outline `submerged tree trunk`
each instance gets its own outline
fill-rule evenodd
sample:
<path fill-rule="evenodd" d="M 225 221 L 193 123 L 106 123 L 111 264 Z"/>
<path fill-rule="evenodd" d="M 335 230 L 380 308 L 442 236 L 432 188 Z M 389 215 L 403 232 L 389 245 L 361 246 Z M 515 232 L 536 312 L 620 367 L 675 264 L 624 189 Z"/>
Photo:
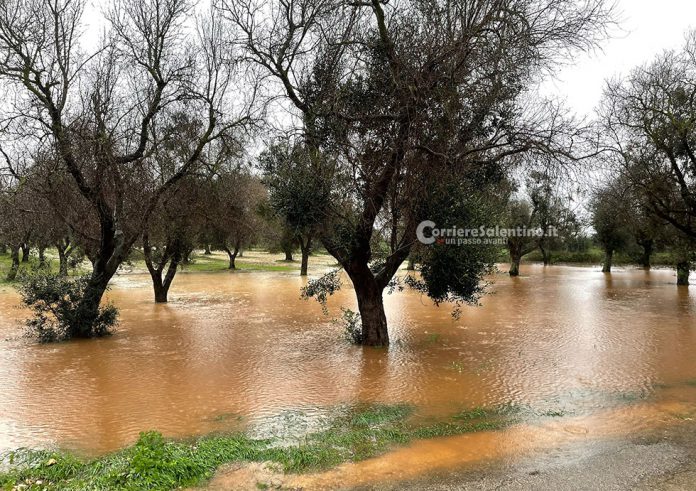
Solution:
<path fill-rule="evenodd" d="M 354 285 L 361 321 L 361 344 L 367 346 L 373 346 L 377 347 L 389 345 L 389 336 L 383 300 L 383 289 L 366 263 L 360 264 L 354 263 L 345 269 Z"/>
<path fill-rule="evenodd" d="M 301 267 L 300 276 L 307 276 L 308 272 L 308 264 L 309 256 L 311 252 L 312 242 L 312 236 L 310 235 L 305 238 L 300 237 L 299 240 L 301 251 L 302 256 L 301 261 Z"/>
<path fill-rule="evenodd" d="M 605 273 L 611 273 L 612 266 L 613 262 L 613 255 L 614 251 L 611 249 L 607 249 L 605 253 L 605 255 L 603 267 L 602 272 Z"/>
<path fill-rule="evenodd" d="M 292 249 L 287 247 L 285 248 L 284 249 L 285 257 L 285 261 L 293 261 Z"/>
<path fill-rule="evenodd" d="M 238 257 L 240 250 L 240 243 L 236 242 L 233 250 L 226 246 L 223 248 L 228 255 L 229 261 L 228 270 L 236 270 L 236 258 Z"/>
<path fill-rule="evenodd" d="M 647 240 L 645 241 L 641 241 L 640 244 L 643 250 L 641 257 L 641 266 L 646 270 L 651 270 L 651 258 L 653 251 L 653 240 Z"/>
<path fill-rule="evenodd" d="M 551 252 L 548 250 L 546 248 L 543 244 L 539 244 L 539 248 L 542 255 L 543 263 L 544 266 L 549 266 L 551 263 Z"/>
<path fill-rule="evenodd" d="M 30 254 L 30 249 L 31 251 L 29 244 L 25 243 L 21 245 L 22 255 L 21 263 L 27 263 L 29 262 Z"/>
<path fill-rule="evenodd" d="M 7 276 L 7 280 L 12 281 L 16 279 L 19 270 L 20 262 L 19 253 L 20 247 L 12 245 L 10 248 L 11 260 L 11 266 L 8 272 Z"/>
<path fill-rule="evenodd" d="M 105 212 L 100 213 L 100 224 L 101 238 L 99 248 L 90 258 L 93 264 L 93 270 L 78 304 L 73 322 L 67 327 L 66 338 L 93 338 L 109 334 L 108 326 L 96 325 L 100 315 L 100 304 L 109 283 L 129 253 L 137 236 L 124 237 L 123 231 L 119 228 L 112 214 Z"/>
<path fill-rule="evenodd" d="M 96 262 L 97 268 L 95 268 L 77 306 L 75 318 L 72 324 L 68 326 L 67 338 L 91 338 L 100 336 L 106 333 L 95 330 L 100 311 L 100 305 L 109 283 L 114 273 L 107 272 L 106 268 L 101 265 L 102 262 L 99 258 Z"/>
<path fill-rule="evenodd" d="M 509 272 L 510 277 L 518 277 L 520 274 L 520 265 L 521 259 L 519 256 L 515 255 L 515 256 L 511 257 L 511 264 Z"/>
<path fill-rule="evenodd" d="M 152 253 L 153 250 L 149 243 L 149 238 L 147 233 L 143 233 L 143 251 L 147 268 L 151 276 L 155 298 L 155 303 L 168 303 L 168 293 L 182 258 L 180 242 L 175 239 L 170 240 L 163 250 L 158 262 L 154 264 Z M 168 269 L 164 275 L 165 266 Z"/>
<path fill-rule="evenodd" d="M 387 323 L 383 300 L 383 290 L 378 286 L 373 278 L 366 278 L 353 281 L 355 289 L 361 318 L 362 330 L 362 344 L 368 346 L 387 346 L 389 343 L 389 339 Z"/>
<path fill-rule="evenodd" d="M 510 257 L 510 267 L 509 274 L 511 277 L 515 277 L 519 276 L 520 272 L 520 263 L 523 256 L 522 246 L 518 241 L 508 240 L 507 245 Z"/>
<path fill-rule="evenodd" d="M 682 286 L 688 286 L 689 284 L 690 265 L 688 261 L 681 261 L 676 265 L 677 271 L 677 285 Z"/>
<path fill-rule="evenodd" d="M 158 270 L 154 275 L 151 271 L 151 275 L 153 282 L 153 287 L 155 295 L 155 303 L 168 303 L 168 293 L 172 284 L 177 271 L 180 260 L 176 255 L 170 260 L 166 275 L 162 278 L 162 269 Z"/>
<path fill-rule="evenodd" d="M 538 246 L 533 242 L 527 241 L 508 239 L 507 246 L 509 253 L 511 263 L 509 273 L 510 277 L 518 277 L 520 274 L 520 264 L 523 257 L 534 250 Z"/>

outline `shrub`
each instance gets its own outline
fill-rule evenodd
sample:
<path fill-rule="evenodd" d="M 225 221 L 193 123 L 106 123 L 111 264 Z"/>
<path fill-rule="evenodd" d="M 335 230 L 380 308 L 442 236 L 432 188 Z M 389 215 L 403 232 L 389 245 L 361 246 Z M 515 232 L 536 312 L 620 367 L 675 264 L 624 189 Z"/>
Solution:
<path fill-rule="evenodd" d="M 362 327 L 360 314 L 346 308 L 341 308 L 342 312 L 342 323 L 344 330 L 344 335 L 347 340 L 353 344 L 359 345 L 362 344 Z"/>
<path fill-rule="evenodd" d="M 64 340 L 70 337 L 80 323 L 79 305 L 89 281 L 89 276 L 84 276 L 73 278 L 64 277 L 54 273 L 38 271 L 23 276 L 20 281 L 19 291 L 22 296 L 23 303 L 33 310 L 35 316 L 27 321 L 30 335 L 37 338 L 42 342 L 52 342 Z M 108 334 L 117 321 L 118 310 L 111 304 L 99 308 L 97 317 L 93 324 L 92 331 L 95 336 L 101 336 Z"/>

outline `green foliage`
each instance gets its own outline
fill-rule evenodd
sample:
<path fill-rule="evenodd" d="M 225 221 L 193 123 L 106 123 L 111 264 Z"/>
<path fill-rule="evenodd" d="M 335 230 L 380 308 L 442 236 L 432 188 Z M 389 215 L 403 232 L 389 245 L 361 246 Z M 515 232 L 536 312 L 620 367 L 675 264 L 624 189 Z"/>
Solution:
<path fill-rule="evenodd" d="M 269 190 L 271 208 L 285 223 L 295 236 L 312 233 L 325 218 L 331 191 L 330 180 L 322 176 L 322 158 L 317 151 L 313 152 L 303 146 L 284 141 L 273 145 L 259 156 L 259 165 L 264 175 L 264 181 Z"/>
<path fill-rule="evenodd" d="M 39 271 L 23 275 L 20 282 L 19 289 L 24 304 L 34 312 L 34 316 L 26 322 L 30 333 L 42 342 L 51 342 L 63 340 L 71 334 L 83 320 L 80 305 L 90 280 L 90 276 L 83 276 L 72 278 L 64 277 L 54 273 L 43 271 Z M 92 331 L 95 336 L 102 336 L 109 333 L 110 329 L 117 323 L 118 310 L 111 304 L 98 308 L 98 314 L 92 325 Z"/>
<path fill-rule="evenodd" d="M 620 190 L 614 189 L 611 185 L 597 191 L 594 196 L 591 204 L 592 214 L 592 225 L 596 233 L 596 240 L 607 251 L 615 251 L 624 248 L 629 242 L 631 235 L 625 216 L 630 210 L 624 210 L 624 202 L 625 198 Z"/>
<path fill-rule="evenodd" d="M 358 345 L 362 344 L 362 327 L 360 314 L 349 309 L 343 307 L 341 308 L 342 314 L 342 324 L 344 331 L 344 338 L 352 344 Z"/>
<path fill-rule="evenodd" d="M 301 297 L 306 300 L 312 298 L 316 299 L 320 303 L 325 314 L 328 314 L 327 305 L 328 297 L 339 291 L 342 285 L 340 274 L 341 270 L 339 269 L 327 273 L 320 277 L 309 281 L 306 286 L 301 289 Z"/>
<path fill-rule="evenodd" d="M 464 303 L 476 303 L 485 288 L 483 277 L 492 272 L 498 253 L 498 247 L 487 243 L 448 244 L 436 243 L 430 246 L 423 247 L 419 254 L 421 278 L 408 277 L 405 284 L 428 295 L 437 303 L 449 301 L 459 306 Z M 438 228 L 449 228 L 453 227 L 477 229 L 484 225 L 496 222 L 500 215 L 500 207 L 491 193 L 485 196 L 460 182 L 445 182 L 438 185 L 438 192 L 433 194 L 433 199 L 419 209 L 420 216 L 434 222 Z"/>

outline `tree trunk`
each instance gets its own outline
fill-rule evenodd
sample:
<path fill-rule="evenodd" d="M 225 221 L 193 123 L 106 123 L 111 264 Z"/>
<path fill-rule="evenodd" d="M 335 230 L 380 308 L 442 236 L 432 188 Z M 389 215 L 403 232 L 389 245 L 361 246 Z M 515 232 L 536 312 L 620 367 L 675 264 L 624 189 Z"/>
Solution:
<path fill-rule="evenodd" d="M 389 345 L 389 337 L 387 323 L 383 301 L 383 288 L 380 288 L 375 278 L 367 266 L 366 264 L 356 270 L 347 270 L 355 289 L 361 319 L 362 339 L 362 345 L 379 347 Z"/>
<path fill-rule="evenodd" d="M 509 272 L 510 277 L 518 277 L 520 274 L 520 266 L 521 258 L 519 255 L 515 254 L 513 257 L 511 254 L 511 264 Z"/>
<path fill-rule="evenodd" d="M 194 250 L 189 248 L 184 251 L 182 255 L 182 264 L 183 264 L 187 265 L 191 263 L 191 255 L 193 251 Z"/>
<path fill-rule="evenodd" d="M 415 260 L 411 257 L 409 257 L 408 261 L 407 270 L 410 271 L 415 271 Z"/>
<path fill-rule="evenodd" d="M 151 271 L 151 275 L 153 282 L 153 288 L 155 296 L 155 303 L 168 303 L 168 293 L 175 277 L 180 260 L 175 256 L 170 260 L 166 275 L 162 278 L 162 269 Z"/>
<path fill-rule="evenodd" d="M 312 237 L 308 236 L 305 241 L 301 236 L 299 239 L 302 257 L 301 260 L 301 269 L 300 276 L 307 276 L 308 272 L 308 264 L 309 256 L 311 252 L 311 247 Z"/>
<path fill-rule="evenodd" d="M 39 263 L 39 267 L 43 269 L 46 265 L 45 250 L 46 248 L 43 246 L 40 246 L 38 250 Z"/>
<path fill-rule="evenodd" d="M 507 245 L 510 257 L 511 264 L 510 266 L 509 275 L 512 277 L 518 277 L 520 274 L 520 265 L 522 257 L 527 253 L 530 252 L 530 248 L 528 246 L 525 250 L 525 244 L 518 240 L 513 240 L 509 239 Z"/>
<path fill-rule="evenodd" d="M 101 266 L 102 262 L 100 258 L 96 262 L 98 268 L 94 270 L 79 302 L 76 311 L 75 319 L 72 324 L 68 326 L 67 338 L 92 338 L 105 333 L 95 332 L 96 322 L 99 316 L 101 300 L 107 289 L 108 284 L 113 275 L 107 273 Z"/>
<path fill-rule="evenodd" d="M 14 281 L 16 278 L 19 270 L 20 262 L 19 255 L 19 251 L 20 247 L 12 245 L 11 248 L 11 259 L 12 261 L 10 269 L 7 275 L 7 281 Z"/>
<path fill-rule="evenodd" d="M 64 250 L 60 247 L 57 247 L 59 258 L 59 275 L 62 276 L 67 276 L 68 274 L 68 266 L 67 257 Z"/>
<path fill-rule="evenodd" d="M 605 257 L 602 272 L 605 273 L 611 273 L 613 259 L 613 255 L 614 251 L 612 249 L 608 249 L 605 253 Z"/>
<path fill-rule="evenodd" d="M 543 245 L 540 244 L 539 247 L 541 254 L 542 252 L 543 264 L 545 266 L 549 266 L 551 263 L 551 255 L 550 251 L 546 249 Z"/>
<path fill-rule="evenodd" d="M 231 270 L 236 270 L 236 259 L 240 251 L 240 246 L 238 242 L 233 249 L 231 249 L 225 245 L 224 249 L 227 254 L 229 258 L 229 262 L 228 269 Z"/>
<path fill-rule="evenodd" d="M 646 270 L 651 270 L 651 258 L 653 251 L 653 241 L 644 241 L 640 244 L 643 248 L 643 252 L 641 258 L 641 266 Z"/>
<path fill-rule="evenodd" d="M 677 264 L 677 285 L 682 286 L 689 286 L 689 281 L 690 265 L 688 261 L 682 261 Z"/>
<path fill-rule="evenodd" d="M 21 245 L 22 255 L 21 263 L 27 263 L 29 262 L 30 254 L 30 248 L 29 244 L 25 243 Z"/>
<path fill-rule="evenodd" d="M 180 242 L 176 239 L 169 239 L 167 244 L 162 252 L 162 256 L 157 265 L 153 264 L 152 249 L 149 243 L 149 236 L 146 231 L 143 235 L 143 250 L 146 266 L 151 276 L 155 298 L 155 303 L 168 303 L 168 292 L 176 274 L 178 266 L 182 259 L 182 248 Z M 168 263 L 167 272 L 163 279 L 163 272 Z"/>
<path fill-rule="evenodd" d="M 355 285 L 362 326 L 362 344 L 366 346 L 385 346 L 389 345 L 389 339 L 387 323 L 383 301 L 383 291 L 378 288 L 376 284 L 369 282 L 359 283 Z"/>
<path fill-rule="evenodd" d="M 286 248 L 284 249 L 285 255 L 285 261 L 293 261 L 292 249 L 288 248 Z"/>
<path fill-rule="evenodd" d="M 205 244 L 205 249 L 204 254 L 206 255 L 210 255 L 212 254 L 211 247 L 209 244 Z"/>

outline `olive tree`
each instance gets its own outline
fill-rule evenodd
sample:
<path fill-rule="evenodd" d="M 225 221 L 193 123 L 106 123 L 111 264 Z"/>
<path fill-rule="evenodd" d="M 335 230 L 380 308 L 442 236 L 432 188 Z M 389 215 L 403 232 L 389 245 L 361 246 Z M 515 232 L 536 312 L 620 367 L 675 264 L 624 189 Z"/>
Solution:
<path fill-rule="evenodd" d="M 250 246 L 257 240 L 263 228 L 260 213 L 260 207 L 266 198 L 266 190 L 257 177 L 253 175 L 245 168 L 238 167 L 222 169 L 206 182 L 203 186 L 204 193 L 202 211 L 202 221 L 206 236 L 210 237 L 212 245 L 217 249 L 227 252 L 229 260 L 228 269 L 232 270 L 236 269 L 236 260 L 243 248 Z"/>
<path fill-rule="evenodd" d="M 592 216 L 592 225 L 595 231 L 596 241 L 604 248 L 605 256 L 602 272 L 610 273 L 612 268 L 614 253 L 626 246 L 631 236 L 625 216 L 621 211 L 626 203 L 625 188 L 617 188 L 613 183 L 595 191 L 590 205 Z"/>
<path fill-rule="evenodd" d="M 527 201 L 518 199 L 512 200 L 508 206 L 508 216 L 507 227 L 514 230 L 535 230 L 538 219 L 536 207 Z M 536 235 L 527 235 L 525 232 L 520 234 L 516 233 L 507 238 L 507 247 L 509 252 L 511 263 L 509 275 L 515 277 L 520 275 L 520 264 L 522 257 L 536 249 L 538 246 Z"/>
<path fill-rule="evenodd" d="M 312 251 L 313 243 L 326 214 L 326 209 L 329 204 L 331 183 L 324 179 L 314 171 L 310 156 L 306 152 L 304 146 L 285 141 L 279 141 L 268 148 L 259 158 L 259 164 L 264 176 L 264 182 L 269 189 L 269 199 L 270 205 L 281 221 L 284 229 L 289 231 L 300 246 L 301 256 L 301 276 L 306 276 L 308 272 L 308 259 Z"/>
<path fill-rule="evenodd" d="M 591 48 L 602 34 L 612 11 L 603 0 L 576 1 L 566 0 L 456 1 L 408 0 L 392 2 L 381 0 L 300 0 L 291 2 L 233 1 L 220 0 L 220 8 L 243 35 L 240 41 L 249 59 L 256 63 L 276 85 L 294 114 L 314 171 L 335 184 L 320 236 L 323 245 L 347 273 L 355 288 L 362 325 L 362 344 L 378 346 L 390 343 L 382 295 L 414 245 L 416 228 L 425 217 L 417 212 L 445 188 L 437 180 L 448 179 L 471 182 L 496 176 L 502 163 L 513 155 L 528 152 L 569 152 L 571 131 L 556 110 L 531 103 L 528 89 L 547 67 L 577 49 Z M 452 301 L 475 301 L 475 291 L 455 281 L 454 276 L 439 279 L 428 275 L 439 296 L 442 285 Z M 388 232 L 385 242 L 373 240 L 379 228 Z M 386 243 L 386 250 L 374 250 L 373 245 Z M 468 272 L 473 280 L 483 269 Z"/>

